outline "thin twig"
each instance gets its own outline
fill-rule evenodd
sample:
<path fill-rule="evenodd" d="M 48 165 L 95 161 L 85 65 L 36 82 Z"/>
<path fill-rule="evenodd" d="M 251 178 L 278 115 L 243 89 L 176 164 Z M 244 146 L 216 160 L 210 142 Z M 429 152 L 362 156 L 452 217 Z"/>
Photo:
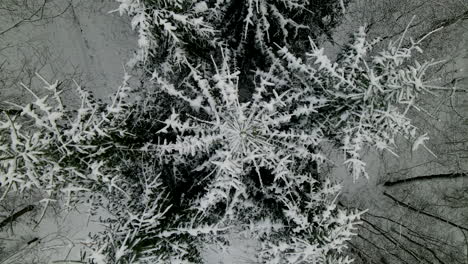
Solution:
<path fill-rule="evenodd" d="M 386 196 L 392 200 L 399 205 L 405 207 L 410 210 L 415 212 L 429 217 L 440 221 L 463 230 L 468 231 L 468 228 L 464 227 L 453 222 L 447 219 L 445 219 L 439 216 L 420 210 L 409 204 L 401 201 L 397 199 L 391 195 L 384 191 L 383 195 Z"/>

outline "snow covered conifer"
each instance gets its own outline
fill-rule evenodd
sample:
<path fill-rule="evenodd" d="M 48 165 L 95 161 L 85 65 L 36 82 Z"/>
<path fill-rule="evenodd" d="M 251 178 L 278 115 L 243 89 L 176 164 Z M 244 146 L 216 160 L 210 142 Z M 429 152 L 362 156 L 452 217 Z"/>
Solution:
<path fill-rule="evenodd" d="M 23 117 L 12 118 L 6 113 L 1 122 L 1 168 L 5 173 L 2 179 L 2 192 L 14 187 L 21 190 L 46 187 L 51 198 L 61 192 L 78 199 L 90 194 L 91 204 L 105 208 L 112 215 L 102 222 L 108 227 L 104 232 L 94 235 L 89 243 L 91 263 L 202 263 L 201 252 L 205 243 L 223 244 L 222 234 L 235 231 L 246 233 L 259 241 L 258 260 L 262 263 L 349 263 L 353 260 L 347 256 L 347 241 L 355 234 L 361 213 L 337 208 L 339 186 L 329 181 L 321 171 L 329 160 L 321 150 L 331 142 L 342 150 L 352 178 L 367 176 L 360 152 L 366 145 L 391 152 L 398 135 L 413 137 L 418 133 L 406 115 L 418 96 L 430 88 L 423 76 L 430 63 L 412 62 L 411 56 L 420 50 L 418 41 L 400 39 L 383 50 L 375 51 L 376 41 L 367 41 L 364 28 L 360 28 L 336 59 L 330 59 L 314 40 L 303 38 L 305 32 L 316 36 L 317 21 L 329 16 L 329 20 L 336 20 L 336 12 L 346 1 L 326 1 L 331 14 L 311 13 L 310 6 L 321 2 L 300 0 L 288 1 L 250 0 L 240 1 L 118 0 L 120 14 L 127 13 L 139 37 L 137 54 L 131 62 L 132 66 L 143 68 L 149 74 L 140 78 L 145 81 L 145 90 L 135 91 L 143 99 L 128 103 L 124 101 L 132 90 L 127 86 L 128 76 L 110 103 L 95 103 L 87 93 L 78 88 L 81 104 L 76 114 L 64 109 L 56 85 L 46 84 L 54 99 L 35 97 L 34 106 L 16 106 Z"/>
<path fill-rule="evenodd" d="M 239 77 L 241 82 L 242 100 L 253 92 L 254 88 L 251 71 L 268 69 L 277 59 L 278 45 L 287 47 L 297 51 L 303 51 L 307 45 L 309 37 L 317 37 L 325 34 L 330 38 L 332 28 L 337 25 L 341 18 L 343 5 L 349 1 L 321 0 L 283 0 L 279 1 L 263 0 L 235 0 L 209 1 L 199 0 L 195 1 L 177 0 L 160 1 L 142 0 L 116 0 L 121 3 L 117 11 L 128 14 L 131 18 L 131 25 L 137 31 L 139 36 L 137 53 L 131 61 L 130 65 L 138 64 L 144 67 L 147 71 L 154 72 L 167 78 L 167 73 L 177 80 L 187 73 L 183 63 L 187 61 L 195 65 L 201 64 L 205 67 L 212 69 L 211 57 L 220 58 L 222 49 L 229 49 L 237 67 L 242 73 Z"/>

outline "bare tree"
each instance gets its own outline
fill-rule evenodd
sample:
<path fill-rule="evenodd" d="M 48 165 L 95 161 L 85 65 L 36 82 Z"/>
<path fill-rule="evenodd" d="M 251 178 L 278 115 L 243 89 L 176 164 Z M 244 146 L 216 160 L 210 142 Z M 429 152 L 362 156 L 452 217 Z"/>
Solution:
<path fill-rule="evenodd" d="M 434 31 L 424 42 L 421 57 L 434 57 L 442 61 L 432 68 L 429 73 L 439 90 L 436 97 L 423 97 L 418 103 L 421 110 L 410 113 L 421 131 L 427 131 L 430 139 L 423 148 L 413 151 L 415 142 L 400 139 L 397 159 L 390 154 L 370 154 L 368 164 L 374 168 L 375 174 L 365 186 L 350 187 L 349 195 L 343 197 L 342 206 L 370 209 L 364 217 L 360 233 L 350 244 L 350 250 L 354 253 L 357 263 L 468 263 L 468 151 L 468 141 L 467 76 L 465 72 L 460 70 L 466 62 L 464 33 L 468 25 L 468 5 L 466 1 L 452 0 L 442 2 L 413 0 L 394 1 L 380 0 L 376 1 L 356 0 L 351 2 L 348 11 L 348 23 L 344 23 L 337 33 L 343 32 L 357 24 L 367 24 L 368 34 L 375 36 L 384 36 L 380 45 L 385 45 L 408 27 L 407 36 L 416 39 Z"/>

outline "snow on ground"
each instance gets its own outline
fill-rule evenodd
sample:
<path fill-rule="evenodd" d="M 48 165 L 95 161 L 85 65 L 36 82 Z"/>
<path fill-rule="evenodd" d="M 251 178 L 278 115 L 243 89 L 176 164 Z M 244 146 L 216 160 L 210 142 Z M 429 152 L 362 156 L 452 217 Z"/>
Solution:
<path fill-rule="evenodd" d="M 17 69 L 24 65 L 29 69 L 21 75 L 30 75 L 29 71 L 41 73 L 48 80 L 72 78 L 82 85 L 92 90 L 100 97 L 106 97 L 115 90 L 121 81 L 124 70 L 123 66 L 130 57 L 136 42 L 136 38 L 126 17 L 120 17 L 118 13 L 108 14 L 108 12 L 116 8 L 118 3 L 112 0 L 101 0 L 97 1 L 85 0 L 72 0 L 70 7 L 68 1 L 49 1 L 53 3 L 46 6 L 46 13 L 52 16 L 60 15 L 54 19 L 42 20 L 32 23 L 23 22 L 17 27 L 0 37 L 0 47 L 4 47 L 0 54 L 5 65 L 2 65 L 2 70 Z M 10 20 L 4 17 L 0 20 L 3 29 L 21 20 L 17 17 Z M 11 91 L 13 87 L 7 87 L 2 89 L 3 96 Z M 25 82 L 21 77 L 17 80 Z M 16 83 L 13 88 L 19 88 Z"/>
<path fill-rule="evenodd" d="M 0 259 L 2 264 L 17 264 L 58 263 L 70 263 L 65 261 L 80 261 L 80 252 L 86 247 L 89 233 L 96 232 L 102 230 L 102 226 L 96 221 L 96 217 L 88 217 L 87 208 L 83 206 L 68 211 L 62 209 L 57 213 L 51 208 L 37 227 L 34 223 L 22 222 L 14 225 L 12 229 L 4 230 L 0 235 L 1 237 L 10 239 L 8 246 L 7 255 Z M 35 219 L 39 219 L 38 215 Z"/>
<path fill-rule="evenodd" d="M 94 91 L 98 97 L 105 98 L 115 91 L 121 82 L 124 69 L 124 65 L 131 55 L 131 51 L 135 47 L 136 39 L 134 34 L 130 27 L 126 17 L 119 17 L 118 13 L 108 14 L 109 11 L 117 8 L 117 3 L 111 0 L 101 1 L 97 1 L 81 0 L 76 2 L 68 11 L 67 17 L 58 19 L 52 25 L 46 29 L 49 40 L 53 39 L 54 50 L 55 48 L 64 56 L 66 67 L 74 66 L 83 72 L 85 86 Z"/>

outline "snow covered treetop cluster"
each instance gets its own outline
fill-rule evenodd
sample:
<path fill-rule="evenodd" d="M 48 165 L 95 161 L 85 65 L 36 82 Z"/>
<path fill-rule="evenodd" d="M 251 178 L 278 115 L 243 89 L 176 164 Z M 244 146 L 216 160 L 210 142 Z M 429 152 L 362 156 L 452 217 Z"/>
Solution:
<path fill-rule="evenodd" d="M 354 179 L 367 175 L 360 151 L 367 146 L 391 152 L 397 136 L 416 137 L 417 132 L 406 116 L 418 96 L 429 89 L 423 75 L 431 63 L 419 63 L 410 59 L 415 52 L 421 52 L 418 41 L 400 39 L 379 51 L 374 49 L 379 40 L 367 41 L 364 27 L 357 31 L 335 59 L 329 58 L 314 40 L 317 36 L 330 34 L 330 30 L 338 21 L 347 1 L 279 0 L 220 0 L 214 1 L 160 0 L 116 0 L 120 2 L 119 13 L 130 15 L 132 27 L 139 33 L 138 50 L 130 65 L 136 69 L 143 69 L 146 74 L 140 77 L 146 88 L 132 90 L 128 84 L 128 75 L 110 103 L 99 103 L 78 87 L 81 105 L 76 111 L 66 109 L 61 102 L 61 93 L 56 84 L 44 83 L 51 95 L 42 98 L 33 93 L 35 101 L 25 106 L 14 105 L 22 114 L 13 116 L 3 111 L 0 123 L 0 173 L 2 200 L 12 191 L 35 191 L 43 193 L 45 205 L 65 195 L 68 202 L 90 201 L 92 209 L 105 207 L 112 215 L 105 222 L 107 230 L 92 237 L 87 262 L 96 263 L 202 263 L 201 251 L 208 242 L 224 246 L 223 233 L 240 232 L 260 241 L 257 258 L 260 263 L 350 263 L 346 243 L 356 231 L 361 213 L 339 209 L 336 202 L 339 186 L 332 183 L 321 172 L 328 159 L 320 149 L 331 144 L 343 151 L 346 165 Z"/>

